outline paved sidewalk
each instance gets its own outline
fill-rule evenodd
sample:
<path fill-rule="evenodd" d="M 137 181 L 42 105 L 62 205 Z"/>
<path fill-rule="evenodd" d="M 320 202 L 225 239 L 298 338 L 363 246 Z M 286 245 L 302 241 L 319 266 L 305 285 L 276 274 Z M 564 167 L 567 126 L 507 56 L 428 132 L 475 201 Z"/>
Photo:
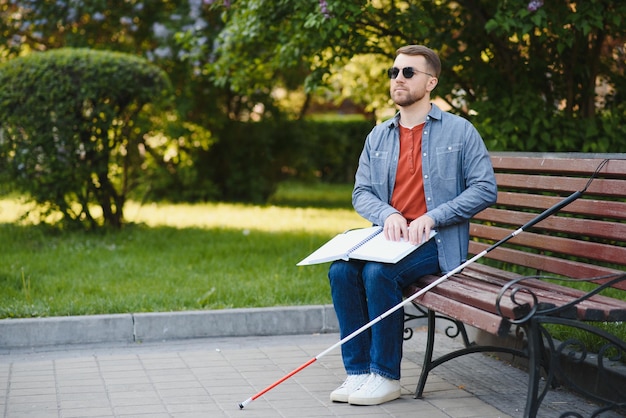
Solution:
<path fill-rule="evenodd" d="M 238 405 L 337 342 L 338 334 L 326 334 L 262 337 L 211 338 L 143 343 L 115 343 L 79 346 L 55 346 L 51 348 L 0 350 L 0 418 L 129 417 L 239 417 L 408 417 L 417 418 L 522 417 L 527 374 L 485 355 L 466 356 L 441 366 L 429 378 L 423 399 L 414 399 L 412 395 L 418 376 L 426 333 L 419 329 L 411 340 L 405 343 L 401 399 L 378 406 L 362 407 L 329 402 L 329 393 L 344 380 L 339 347 L 240 410 Z M 539 417 L 559 417 L 557 409 L 566 403 L 584 416 L 591 410 L 585 401 L 568 393 L 556 390 L 549 393 L 542 406 Z M 455 342 L 442 337 L 441 349 L 449 349 Z"/>

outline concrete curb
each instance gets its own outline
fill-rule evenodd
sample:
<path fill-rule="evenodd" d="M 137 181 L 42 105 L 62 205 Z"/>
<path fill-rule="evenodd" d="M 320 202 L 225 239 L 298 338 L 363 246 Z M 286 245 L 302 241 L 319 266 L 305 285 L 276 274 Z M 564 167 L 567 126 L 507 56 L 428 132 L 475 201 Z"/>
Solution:
<path fill-rule="evenodd" d="M 16 319 L 5 319 L 0 321 L 0 348 L 35 347 L 49 345 L 74 344 L 132 341 L 133 325 L 133 316 L 129 314 L 120 314 L 118 315 L 76 316 Z"/>
<path fill-rule="evenodd" d="M 338 323 L 332 305 L 315 305 L 309 306 L 231 309 L 208 311 L 189 311 L 158 313 L 145 313 L 17 319 L 0 319 L 0 349 L 112 342 L 142 342 L 192 338 L 247 336 L 286 335 L 338 332 Z"/>

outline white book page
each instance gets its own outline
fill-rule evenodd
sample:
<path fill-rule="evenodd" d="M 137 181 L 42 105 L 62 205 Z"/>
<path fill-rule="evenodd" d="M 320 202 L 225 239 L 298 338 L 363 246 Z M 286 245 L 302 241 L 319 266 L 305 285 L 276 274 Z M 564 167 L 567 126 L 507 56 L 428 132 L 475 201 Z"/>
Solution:
<path fill-rule="evenodd" d="M 348 252 L 354 247 L 382 229 L 381 227 L 370 227 L 346 231 L 345 233 L 338 234 L 296 265 L 308 265 L 322 263 L 341 259 L 348 260 L 349 256 Z"/>
<path fill-rule="evenodd" d="M 372 261 L 391 263 L 396 263 L 423 244 L 415 245 L 405 240 L 399 241 L 391 241 L 386 239 L 382 233 L 381 233 L 350 254 L 350 258 Z M 429 239 L 433 237 L 437 232 L 432 230 Z"/>

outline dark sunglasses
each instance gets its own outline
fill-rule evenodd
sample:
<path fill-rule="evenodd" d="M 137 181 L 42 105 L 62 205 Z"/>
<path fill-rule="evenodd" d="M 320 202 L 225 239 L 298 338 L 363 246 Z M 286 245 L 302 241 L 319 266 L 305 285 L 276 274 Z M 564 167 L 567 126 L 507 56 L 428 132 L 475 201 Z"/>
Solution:
<path fill-rule="evenodd" d="M 396 79 L 401 71 L 402 71 L 403 78 L 409 79 L 418 73 L 422 73 L 427 75 L 431 77 L 435 77 L 433 75 L 427 72 L 422 71 L 415 69 L 412 67 L 405 67 L 401 70 L 396 67 L 391 67 L 393 68 L 388 69 L 387 74 L 390 79 Z"/>

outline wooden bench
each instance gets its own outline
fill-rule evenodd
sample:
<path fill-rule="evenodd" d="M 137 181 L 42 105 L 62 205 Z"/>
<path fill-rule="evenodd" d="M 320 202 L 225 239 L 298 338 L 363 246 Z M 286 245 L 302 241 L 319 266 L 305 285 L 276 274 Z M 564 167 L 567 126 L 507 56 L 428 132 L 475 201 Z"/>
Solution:
<path fill-rule="evenodd" d="M 626 342 L 599 328 L 597 324 L 626 322 L 626 154 L 569 154 L 491 153 L 499 190 L 497 204 L 479 213 L 471 222 L 470 255 L 478 254 L 508 236 L 547 209 L 588 186 L 583 195 L 559 211 L 489 251 L 478 260 L 413 301 L 421 315 L 407 315 L 407 320 L 424 316 L 428 321 L 427 344 L 422 371 L 415 393 L 415 398 L 422 397 L 429 373 L 437 366 L 465 354 L 484 352 L 508 353 L 513 358 L 527 359 L 529 379 L 524 417 L 535 417 L 547 391 L 552 387 L 564 385 L 577 390 L 605 409 L 626 413 L 626 384 L 616 385 L 601 393 L 596 389 L 586 389 L 567 373 L 567 361 L 589 362 L 586 344 L 577 337 L 562 343 L 552 337 L 554 324 L 580 330 L 603 339 L 597 354 L 597 377 L 599 381 L 608 379 L 609 362 L 626 361 Z M 451 321 L 456 327 L 452 337 L 462 336 L 465 346 L 457 351 L 433 359 L 437 319 Z M 429 275 L 404 291 L 408 297 L 439 278 Z M 465 325 L 475 328 L 479 336 L 491 335 L 486 342 L 470 341 Z M 567 286 L 568 281 L 591 283 L 585 292 Z M 589 184 L 589 180 L 599 167 L 596 178 Z M 565 279 L 557 282 L 545 276 Z M 574 411 L 569 416 L 581 416 Z"/>

